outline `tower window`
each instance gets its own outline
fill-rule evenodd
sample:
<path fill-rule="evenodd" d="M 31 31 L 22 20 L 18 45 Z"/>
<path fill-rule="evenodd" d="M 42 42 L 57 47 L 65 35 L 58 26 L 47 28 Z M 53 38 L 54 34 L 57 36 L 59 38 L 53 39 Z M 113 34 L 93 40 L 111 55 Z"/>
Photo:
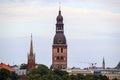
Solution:
<path fill-rule="evenodd" d="M 62 61 L 64 59 L 62 55 L 61 58 Z"/>
<path fill-rule="evenodd" d="M 58 61 L 60 59 L 58 55 L 57 58 Z"/>
<path fill-rule="evenodd" d="M 59 48 L 57 48 L 57 53 L 59 53 Z"/>
<path fill-rule="evenodd" d="M 63 53 L 63 48 L 61 48 L 61 53 Z"/>

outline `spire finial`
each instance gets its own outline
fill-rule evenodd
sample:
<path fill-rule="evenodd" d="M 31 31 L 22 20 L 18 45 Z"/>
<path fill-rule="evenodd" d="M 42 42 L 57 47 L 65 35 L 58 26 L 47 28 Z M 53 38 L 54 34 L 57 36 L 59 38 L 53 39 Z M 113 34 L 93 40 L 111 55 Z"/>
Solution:
<path fill-rule="evenodd" d="M 61 11 L 61 2 L 59 2 L 59 11 Z"/>
<path fill-rule="evenodd" d="M 61 2 L 59 2 L 59 15 L 61 15 Z"/>
<path fill-rule="evenodd" d="M 32 32 L 31 34 L 31 41 L 32 39 Z"/>

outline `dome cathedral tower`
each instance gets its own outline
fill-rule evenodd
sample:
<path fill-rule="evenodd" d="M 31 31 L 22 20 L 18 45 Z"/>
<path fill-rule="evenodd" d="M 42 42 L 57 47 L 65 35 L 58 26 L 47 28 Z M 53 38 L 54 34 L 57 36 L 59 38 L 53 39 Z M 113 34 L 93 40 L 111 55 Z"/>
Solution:
<path fill-rule="evenodd" d="M 56 24 L 56 33 L 54 37 L 52 48 L 52 69 L 63 69 L 67 68 L 67 47 L 66 38 L 64 34 L 64 29 L 63 18 L 61 14 L 61 10 L 59 6 L 59 11 L 58 15 L 56 19 L 57 23 Z"/>

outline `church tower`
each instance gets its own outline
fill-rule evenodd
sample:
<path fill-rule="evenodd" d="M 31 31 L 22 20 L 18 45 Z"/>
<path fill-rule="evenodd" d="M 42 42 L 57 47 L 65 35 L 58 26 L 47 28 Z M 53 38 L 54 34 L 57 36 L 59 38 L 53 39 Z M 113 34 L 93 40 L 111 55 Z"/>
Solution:
<path fill-rule="evenodd" d="M 64 30 L 63 17 L 62 17 L 60 8 L 59 7 L 59 12 L 57 17 L 56 20 L 57 21 L 56 26 L 56 33 L 54 37 L 52 48 L 52 69 L 63 69 L 67 68 L 67 45 L 66 38 L 64 34 Z"/>
<path fill-rule="evenodd" d="M 103 61 L 102 66 L 104 70 L 105 68 L 105 61 L 103 56 Z"/>
<path fill-rule="evenodd" d="M 32 33 L 31 35 L 30 48 L 30 53 L 28 55 L 28 60 L 27 69 L 28 73 L 34 66 L 35 68 L 35 54 L 33 52 L 33 48 L 32 37 Z"/>

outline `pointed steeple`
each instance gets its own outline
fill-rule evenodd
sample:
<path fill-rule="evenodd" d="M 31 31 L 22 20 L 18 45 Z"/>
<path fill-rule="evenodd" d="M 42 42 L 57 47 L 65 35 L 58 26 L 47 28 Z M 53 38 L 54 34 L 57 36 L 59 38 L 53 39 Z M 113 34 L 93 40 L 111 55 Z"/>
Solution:
<path fill-rule="evenodd" d="M 33 47 L 32 38 L 32 34 L 31 32 L 31 36 L 30 47 L 30 56 L 33 56 Z"/>
<path fill-rule="evenodd" d="M 28 55 L 28 61 L 27 68 L 28 74 L 30 70 L 34 67 L 35 67 L 35 54 L 33 52 L 33 47 L 32 34 L 31 34 L 30 47 L 30 53 Z"/>
<path fill-rule="evenodd" d="M 103 64 L 105 64 L 104 57 L 103 58 Z"/>
<path fill-rule="evenodd" d="M 103 56 L 103 63 L 102 64 L 104 70 L 105 68 L 105 61 Z"/>

